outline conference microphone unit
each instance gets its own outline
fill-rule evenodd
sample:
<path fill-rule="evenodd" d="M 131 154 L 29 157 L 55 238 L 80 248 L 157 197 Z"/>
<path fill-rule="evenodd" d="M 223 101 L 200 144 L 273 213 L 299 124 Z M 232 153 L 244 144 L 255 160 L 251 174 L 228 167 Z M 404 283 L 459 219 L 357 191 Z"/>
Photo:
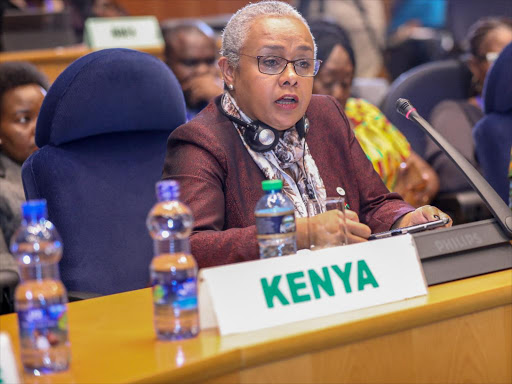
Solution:
<path fill-rule="evenodd" d="M 428 284 L 431 285 L 500 270 L 512 268 L 512 211 L 483 177 L 442 135 L 435 131 L 429 123 L 421 117 L 408 100 L 399 98 L 396 103 L 397 111 L 408 119 L 419 125 L 426 133 L 455 164 L 482 199 L 495 218 L 454 226 L 450 228 L 424 232 L 413 235 L 423 267 Z"/>

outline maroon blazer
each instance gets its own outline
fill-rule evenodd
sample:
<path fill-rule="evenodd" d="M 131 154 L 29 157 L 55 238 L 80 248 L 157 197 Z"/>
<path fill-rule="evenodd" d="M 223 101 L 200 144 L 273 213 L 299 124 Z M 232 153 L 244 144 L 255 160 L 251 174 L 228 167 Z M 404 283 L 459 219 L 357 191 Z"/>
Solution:
<path fill-rule="evenodd" d="M 259 257 L 255 226 L 254 209 L 257 202 L 263 194 L 261 184 L 265 177 L 244 146 L 238 133 L 232 123 L 217 110 L 216 103 L 212 102 L 192 120 L 173 131 L 169 138 L 163 172 L 163 179 L 171 178 L 179 181 L 181 186 L 181 200 L 191 208 L 195 221 L 191 242 L 192 252 L 201 268 L 255 259 Z M 325 185 L 327 196 L 336 196 L 336 188 L 341 187 L 345 190 L 347 203 L 359 216 L 361 221 L 369 226 L 373 232 L 388 230 L 397 219 L 415 209 L 402 200 L 398 194 L 389 192 L 365 155 L 353 133 L 341 107 L 332 97 L 313 95 L 306 114 L 311 125 L 306 138 L 312 157 L 315 161 Z"/>

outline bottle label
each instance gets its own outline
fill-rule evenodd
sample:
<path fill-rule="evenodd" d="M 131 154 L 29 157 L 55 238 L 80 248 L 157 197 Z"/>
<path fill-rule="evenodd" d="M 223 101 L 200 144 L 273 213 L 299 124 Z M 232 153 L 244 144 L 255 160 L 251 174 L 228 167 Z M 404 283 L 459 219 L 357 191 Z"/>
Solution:
<path fill-rule="evenodd" d="M 295 235 L 296 230 L 295 217 L 293 212 L 282 215 L 276 216 L 256 216 L 256 223 L 258 235 L 259 239 L 263 236 L 270 236 L 274 237 L 277 235 L 285 235 L 282 237 L 286 237 Z"/>
<path fill-rule="evenodd" d="M 181 282 L 174 281 L 170 284 L 161 284 L 154 280 L 153 287 L 153 300 L 155 305 L 168 305 L 181 310 L 192 310 L 197 308 L 197 282 L 195 277 L 191 277 Z"/>
<path fill-rule="evenodd" d="M 26 348 L 42 350 L 46 350 L 52 347 L 55 347 L 68 341 L 68 326 L 67 309 L 65 304 L 55 304 L 47 307 L 39 308 L 35 308 L 18 312 L 18 316 L 20 339 L 22 348 Z"/>

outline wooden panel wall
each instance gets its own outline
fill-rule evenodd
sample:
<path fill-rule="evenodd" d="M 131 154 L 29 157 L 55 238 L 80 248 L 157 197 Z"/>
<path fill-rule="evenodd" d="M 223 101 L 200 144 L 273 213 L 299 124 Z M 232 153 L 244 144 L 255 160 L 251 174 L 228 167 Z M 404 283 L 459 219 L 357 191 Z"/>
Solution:
<path fill-rule="evenodd" d="M 133 16 L 148 15 L 153 15 L 157 17 L 159 21 L 171 18 L 188 18 L 210 16 L 236 12 L 235 11 L 250 2 L 247 0 L 117 0 L 120 5 L 124 7 L 129 14 Z"/>

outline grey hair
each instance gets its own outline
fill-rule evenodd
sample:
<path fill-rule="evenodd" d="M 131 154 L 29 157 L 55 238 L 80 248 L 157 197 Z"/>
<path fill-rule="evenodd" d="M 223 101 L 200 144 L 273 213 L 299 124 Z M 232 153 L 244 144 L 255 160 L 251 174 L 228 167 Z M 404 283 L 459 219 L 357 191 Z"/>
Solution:
<path fill-rule="evenodd" d="M 237 68 L 240 58 L 240 51 L 246 42 L 248 33 L 253 22 L 257 18 L 261 16 L 270 16 L 293 17 L 303 22 L 307 28 L 313 39 L 314 49 L 314 58 L 316 58 L 317 52 L 316 44 L 307 22 L 301 14 L 293 7 L 287 3 L 280 1 L 263 1 L 256 3 L 251 3 L 240 9 L 231 17 L 223 31 L 222 36 L 222 45 L 220 53 L 227 58 L 229 63 L 232 67 Z"/>

